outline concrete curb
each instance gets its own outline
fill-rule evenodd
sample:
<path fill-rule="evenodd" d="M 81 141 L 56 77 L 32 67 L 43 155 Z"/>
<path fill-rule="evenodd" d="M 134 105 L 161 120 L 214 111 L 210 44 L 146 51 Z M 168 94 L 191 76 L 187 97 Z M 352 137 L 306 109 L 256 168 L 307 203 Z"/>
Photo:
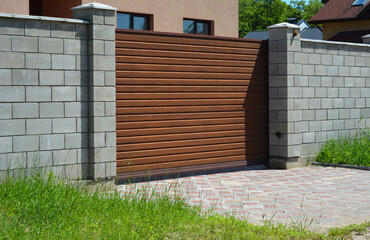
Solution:
<path fill-rule="evenodd" d="M 312 165 L 318 166 L 335 167 L 348 168 L 352 169 L 356 169 L 370 171 L 370 167 L 364 166 L 347 165 L 343 164 L 324 163 L 317 162 L 313 162 Z"/>

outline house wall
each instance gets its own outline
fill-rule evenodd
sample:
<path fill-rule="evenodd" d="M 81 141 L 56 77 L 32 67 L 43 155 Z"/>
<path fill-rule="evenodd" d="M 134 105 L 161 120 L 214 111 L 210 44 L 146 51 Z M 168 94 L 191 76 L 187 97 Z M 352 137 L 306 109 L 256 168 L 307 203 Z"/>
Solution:
<path fill-rule="evenodd" d="M 183 33 L 183 18 L 188 18 L 214 21 L 214 35 L 219 36 L 238 37 L 238 0 L 154 0 L 133 0 L 100 0 L 99 3 L 107 4 L 118 8 L 118 11 L 148 14 L 153 14 L 154 26 L 154 31 L 179 33 Z M 91 1 L 88 0 L 82 0 L 82 5 Z"/>
<path fill-rule="evenodd" d="M 17 0 L 15 5 L 15 1 L 4 0 L 0 0 L 0 13 L 6 13 L 19 14 L 28 15 L 29 13 L 29 0 Z"/>
<path fill-rule="evenodd" d="M 56 0 L 43 0 L 42 3 L 42 15 L 45 16 L 59 17 L 68 18 L 73 18 L 73 13 L 71 9 L 72 8 L 81 5 L 82 1 L 80 0 L 62 0 L 64 1 Z"/>
<path fill-rule="evenodd" d="M 341 32 L 348 31 L 350 31 L 369 30 L 370 22 L 370 20 L 362 20 L 358 21 L 340 22 L 336 22 L 324 23 L 322 24 L 323 32 L 323 40 L 327 40 L 339 33 Z"/>
<path fill-rule="evenodd" d="M 75 179 L 95 178 L 107 178 L 115 176 L 115 86 L 114 30 L 115 16 L 114 11 L 87 10 L 83 13 L 98 22 L 70 19 L 34 17 L 35 16 L 2 15 L 0 19 L 0 175 L 4 175 L 8 169 L 15 173 L 20 169 L 42 168 L 59 176 Z"/>
<path fill-rule="evenodd" d="M 270 164 L 274 167 L 287 167 L 300 166 L 307 160 L 313 159 L 325 141 L 343 136 L 353 136 L 362 129 L 370 126 L 370 45 L 310 40 L 301 40 L 299 34 L 293 38 L 293 31 L 299 29 L 291 25 L 273 25 L 269 31 L 269 51 L 270 120 Z"/>

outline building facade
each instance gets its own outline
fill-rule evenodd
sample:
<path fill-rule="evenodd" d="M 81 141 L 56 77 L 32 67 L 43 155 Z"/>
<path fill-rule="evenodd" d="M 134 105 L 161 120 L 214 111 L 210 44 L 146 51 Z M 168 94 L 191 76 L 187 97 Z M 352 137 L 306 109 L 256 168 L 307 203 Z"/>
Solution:
<path fill-rule="evenodd" d="M 118 22 L 117 27 L 125 25 L 138 30 L 149 30 L 162 32 L 183 33 L 194 33 L 211 35 L 229 37 L 238 37 L 238 0 L 140 0 L 101 0 L 98 2 L 112 6 L 118 9 L 117 14 L 119 20 L 129 19 L 141 26 L 135 28 L 135 24 L 127 22 L 122 23 Z M 86 4 L 92 1 L 87 0 L 66 0 L 62 1 L 56 0 L 20 0 L 18 5 L 6 0 L 0 0 L 0 12 L 7 13 L 56 17 L 72 18 L 73 14 L 70 8 L 80 5 Z"/>

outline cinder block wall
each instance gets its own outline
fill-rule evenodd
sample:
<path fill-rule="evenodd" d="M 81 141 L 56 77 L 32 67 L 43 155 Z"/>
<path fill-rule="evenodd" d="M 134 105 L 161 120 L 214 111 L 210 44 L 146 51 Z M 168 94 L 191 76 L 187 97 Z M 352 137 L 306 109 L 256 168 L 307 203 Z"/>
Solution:
<path fill-rule="evenodd" d="M 58 176 L 72 179 L 99 178 L 110 178 L 115 176 L 115 103 L 114 88 L 115 81 L 114 40 L 114 12 L 110 8 L 108 18 L 113 18 L 106 26 L 104 22 L 99 24 L 83 20 L 0 14 L 0 172 L 3 176 L 8 169 L 16 172 L 20 169 L 42 168 L 47 171 L 53 172 Z M 102 31 L 113 28 L 113 41 L 111 34 L 106 34 L 99 39 L 101 43 L 99 49 L 91 47 L 94 38 L 90 29 L 98 26 Z M 88 62 L 98 55 L 105 58 L 107 64 L 113 65 L 103 70 Z M 114 152 L 114 154 L 104 156 L 104 161 L 95 162 L 95 152 L 108 152 Z M 88 15 L 95 16 L 99 9 L 93 8 L 83 8 Z M 104 126 L 92 126 L 96 117 Z M 95 87 L 97 80 L 101 83 L 98 88 Z M 103 20 L 105 10 L 101 10 L 98 14 L 103 14 Z M 90 139 L 99 140 L 99 145 Z M 91 73 L 98 70 L 99 75 Z"/>
<path fill-rule="evenodd" d="M 325 141 L 343 136 L 355 135 L 360 130 L 370 126 L 370 44 L 356 44 L 322 41 L 316 41 L 300 39 L 299 28 L 295 25 L 283 23 L 271 26 L 269 30 L 269 80 L 270 98 L 269 102 L 270 112 L 270 166 L 276 168 L 287 168 L 305 165 L 306 160 L 313 160 L 315 156 Z M 297 30 L 297 35 L 293 33 Z"/>

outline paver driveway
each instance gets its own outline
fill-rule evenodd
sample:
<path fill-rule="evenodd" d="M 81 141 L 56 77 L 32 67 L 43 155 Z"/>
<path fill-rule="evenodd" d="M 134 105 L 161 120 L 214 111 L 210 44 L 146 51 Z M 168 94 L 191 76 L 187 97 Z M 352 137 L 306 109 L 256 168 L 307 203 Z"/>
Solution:
<path fill-rule="evenodd" d="M 288 170 L 275 170 L 252 168 L 239 169 L 238 171 L 226 172 L 190 176 L 174 179 L 160 180 L 119 186 L 120 190 L 127 191 L 140 187 L 149 187 L 161 191 L 170 187 L 171 191 L 180 191 L 187 197 L 190 204 L 200 206 L 205 209 L 212 208 L 217 212 L 222 214 L 227 212 L 254 223 L 260 223 L 266 220 L 278 221 L 287 224 L 294 222 L 304 223 L 313 219 L 315 220 L 309 227 L 314 230 L 322 230 L 328 227 L 348 225 L 354 223 L 360 223 L 370 219 L 370 171 L 335 168 L 307 167 Z"/>

